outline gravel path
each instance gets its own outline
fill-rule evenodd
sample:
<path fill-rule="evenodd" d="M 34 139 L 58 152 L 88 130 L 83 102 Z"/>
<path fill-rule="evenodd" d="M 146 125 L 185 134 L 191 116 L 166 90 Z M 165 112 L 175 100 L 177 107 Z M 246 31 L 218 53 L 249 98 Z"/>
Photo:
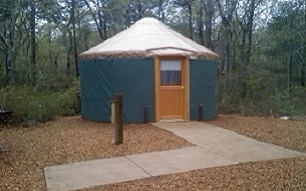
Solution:
<path fill-rule="evenodd" d="M 192 145 L 183 139 L 179 138 L 168 132 L 149 125 L 129 125 L 125 126 L 124 144 L 120 146 L 115 146 L 111 144 L 113 136 L 113 130 L 110 125 L 86 121 L 77 116 L 68 118 L 61 118 L 55 121 L 28 128 L 20 128 L 0 129 L 0 146 L 6 145 L 11 151 L 4 153 L 0 153 L 0 190 L 45 190 L 43 171 L 43 166 L 60 164 L 89 159 L 110 157 L 143 152 L 172 149 Z M 306 190 L 306 157 L 248 163 L 230 166 L 199 170 L 162 176 L 117 184 L 106 185 L 99 187 L 81 190 L 83 191 L 124 190 L 161 190 L 179 191 L 188 190 L 230 190 L 234 191 L 255 190 L 298 190 L 302 191 Z M 306 152 L 306 122 L 287 121 L 266 117 L 247 117 L 236 115 L 220 115 L 217 119 L 208 122 L 256 139 L 261 141 L 279 145 L 296 150 Z"/>

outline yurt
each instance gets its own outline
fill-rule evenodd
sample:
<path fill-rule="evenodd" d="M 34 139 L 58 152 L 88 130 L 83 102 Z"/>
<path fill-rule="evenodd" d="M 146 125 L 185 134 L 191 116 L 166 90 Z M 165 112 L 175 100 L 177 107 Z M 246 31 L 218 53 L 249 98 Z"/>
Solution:
<path fill-rule="evenodd" d="M 219 57 L 216 53 L 176 32 L 161 22 L 153 18 L 143 18 L 134 24 L 129 28 L 121 32 L 99 44 L 80 54 L 81 107 L 81 114 L 83 118 L 105 122 L 109 122 L 111 113 L 111 103 L 114 98 L 114 93 L 122 93 L 123 97 L 123 118 L 125 123 L 141 123 L 145 121 L 152 122 L 175 120 L 183 121 L 196 120 L 208 120 L 217 116 L 216 74 L 217 68 L 215 60 Z"/>

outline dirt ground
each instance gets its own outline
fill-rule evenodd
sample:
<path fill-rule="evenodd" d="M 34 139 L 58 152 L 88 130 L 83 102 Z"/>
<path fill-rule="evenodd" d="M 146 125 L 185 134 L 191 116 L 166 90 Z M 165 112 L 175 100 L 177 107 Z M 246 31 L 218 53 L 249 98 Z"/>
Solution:
<path fill-rule="evenodd" d="M 15 127 L 0 129 L 0 146 L 5 146 L 10 150 L 6 152 L 0 152 L 0 190 L 35 190 L 39 191 L 46 190 L 43 173 L 43 167 L 46 166 L 67 163 L 83 160 L 120 156 L 135 153 L 172 149 L 192 145 L 184 140 L 168 132 L 149 125 L 125 125 L 124 145 L 118 146 L 112 145 L 113 129 L 111 125 L 92 122 L 84 120 L 79 117 L 68 117 L 29 128 Z M 130 190 L 229 190 L 306 190 L 306 157 L 269 161 L 255 162 L 216 168 L 197 170 L 184 173 L 180 173 L 115 184 L 106 185 L 88 189 L 82 191 L 119 190 L 117 191 Z M 236 115 L 221 115 L 210 123 L 262 141 L 279 145 L 296 150 L 306 152 L 306 122 L 286 121 L 268 117 L 248 117 Z"/>

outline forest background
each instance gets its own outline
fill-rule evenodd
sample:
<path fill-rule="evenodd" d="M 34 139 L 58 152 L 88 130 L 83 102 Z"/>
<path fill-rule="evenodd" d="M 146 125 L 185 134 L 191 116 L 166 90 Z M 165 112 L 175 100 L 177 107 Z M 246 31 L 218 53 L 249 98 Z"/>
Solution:
<path fill-rule="evenodd" d="M 0 108 L 14 111 L 14 122 L 21 123 L 36 121 L 42 122 L 52 119 L 57 115 L 73 115 L 79 111 L 78 97 L 79 85 L 79 63 L 78 54 L 99 43 L 127 28 L 138 20 L 144 17 L 155 17 L 175 30 L 194 40 L 219 54 L 218 67 L 218 104 L 220 113 L 240 113 L 248 115 L 275 115 L 306 116 L 306 0 L 148 0 L 0 0 Z"/>

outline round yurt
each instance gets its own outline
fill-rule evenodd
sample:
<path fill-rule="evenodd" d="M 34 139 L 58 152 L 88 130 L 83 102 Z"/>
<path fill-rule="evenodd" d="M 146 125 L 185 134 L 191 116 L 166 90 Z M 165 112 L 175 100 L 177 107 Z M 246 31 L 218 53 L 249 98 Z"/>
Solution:
<path fill-rule="evenodd" d="M 176 32 L 161 22 L 153 18 L 143 18 L 127 29 L 121 32 L 99 44 L 80 54 L 81 107 L 81 113 L 82 117 L 96 121 L 109 122 L 111 113 L 111 103 L 114 98 L 114 93 L 122 93 L 123 97 L 123 118 L 125 123 L 141 123 L 145 121 L 152 122 L 156 122 L 166 120 L 180 120 L 184 121 L 195 120 L 208 120 L 217 116 L 216 74 L 217 66 L 215 60 L 219 57 L 216 53 Z"/>

